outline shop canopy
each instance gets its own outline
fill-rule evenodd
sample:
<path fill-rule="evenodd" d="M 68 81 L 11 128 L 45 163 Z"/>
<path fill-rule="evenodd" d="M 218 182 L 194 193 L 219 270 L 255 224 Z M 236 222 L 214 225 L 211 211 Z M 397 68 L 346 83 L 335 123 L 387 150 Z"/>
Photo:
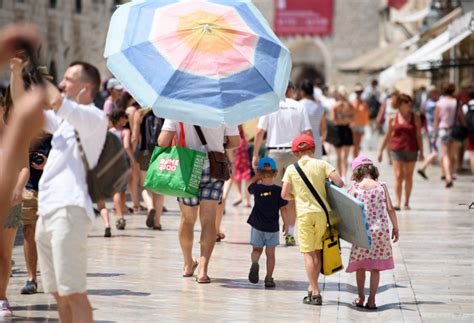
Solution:
<path fill-rule="evenodd" d="M 409 67 L 413 66 L 416 68 L 421 70 L 429 68 L 433 62 L 442 60 L 442 54 L 454 47 L 472 34 L 474 30 L 473 16 L 474 16 L 473 12 L 469 12 L 451 24 L 449 28 L 427 43 L 397 63 L 383 71 L 379 77 L 379 81 L 382 86 L 389 87 L 394 86 L 396 82 L 407 77 Z"/>

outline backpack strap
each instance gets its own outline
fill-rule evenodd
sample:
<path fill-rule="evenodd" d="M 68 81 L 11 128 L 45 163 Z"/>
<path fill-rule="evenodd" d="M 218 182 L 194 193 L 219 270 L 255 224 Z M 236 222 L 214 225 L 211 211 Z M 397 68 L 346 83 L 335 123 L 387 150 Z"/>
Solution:
<path fill-rule="evenodd" d="M 297 162 L 293 164 L 295 167 L 298 173 L 306 185 L 317 201 L 323 209 L 326 216 L 327 221 L 330 232 L 332 235 L 332 227 L 330 222 L 329 213 L 325 204 L 318 193 L 305 174 Z"/>
<path fill-rule="evenodd" d="M 77 142 L 80 153 L 81 158 L 83 162 L 86 173 L 86 174 L 90 171 L 90 167 L 86 156 L 85 151 L 82 144 L 78 133 L 77 130 L 74 130 L 75 134 L 76 142 Z"/>

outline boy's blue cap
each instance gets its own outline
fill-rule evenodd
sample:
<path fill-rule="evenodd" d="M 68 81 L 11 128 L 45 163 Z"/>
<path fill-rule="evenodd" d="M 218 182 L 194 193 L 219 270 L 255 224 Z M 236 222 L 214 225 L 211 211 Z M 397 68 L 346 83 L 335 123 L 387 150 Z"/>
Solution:
<path fill-rule="evenodd" d="M 271 158 L 267 157 L 263 157 L 265 158 L 260 159 L 257 169 L 260 170 L 269 170 L 276 171 L 277 169 L 275 161 Z"/>

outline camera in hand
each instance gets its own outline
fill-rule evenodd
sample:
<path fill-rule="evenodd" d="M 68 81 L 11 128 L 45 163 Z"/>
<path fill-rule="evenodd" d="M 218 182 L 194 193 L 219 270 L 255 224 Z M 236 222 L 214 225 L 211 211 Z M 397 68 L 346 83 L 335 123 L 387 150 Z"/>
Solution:
<path fill-rule="evenodd" d="M 43 164 L 45 159 L 44 158 L 42 155 L 36 152 L 32 152 L 31 154 L 30 152 L 30 162 L 35 164 L 39 165 Z"/>

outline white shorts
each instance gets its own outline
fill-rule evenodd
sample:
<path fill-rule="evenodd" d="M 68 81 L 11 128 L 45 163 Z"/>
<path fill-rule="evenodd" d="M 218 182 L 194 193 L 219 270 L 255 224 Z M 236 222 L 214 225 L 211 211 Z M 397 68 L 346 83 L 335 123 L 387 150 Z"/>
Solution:
<path fill-rule="evenodd" d="M 268 154 L 268 158 L 269 157 L 275 160 L 277 166 L 278 172 L 278 173 L 274 181 L 275 184 L 281 186 L 283 185 L 282 180 L 283 177 L 287 167 L 293 164 L 297 161 L 296 157 L 292 154 L 290 149 L 286 150 L 269 150 Z"/>
<path fill-rule="evenodd" d="M 77 293 L 86 293 L 87 255 L 87 242 L 88 232 L 91 225 L 91 221 L 84 209 L 76 206 L 69 206 L 55 211 L 48 215 L 39 217 L 36 228 L 36 240 L 38 252 L 38 260 L 45 294 L 58 292 L 59 296 L 65 296 Z"/>

